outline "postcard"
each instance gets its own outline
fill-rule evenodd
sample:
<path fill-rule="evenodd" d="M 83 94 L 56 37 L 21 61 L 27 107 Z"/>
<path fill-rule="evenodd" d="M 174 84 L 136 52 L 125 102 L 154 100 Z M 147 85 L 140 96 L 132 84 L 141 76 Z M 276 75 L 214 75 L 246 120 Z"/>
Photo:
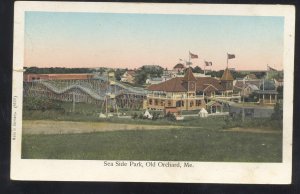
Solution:
<path fill-rule="evenodd" d="M 82 2 L 16 2 L 14 15 L 13 78 L 11 144 L 11 180 L 145 182 L 273 184 L 290 184 L 292 173 L 292 154 L 295 10 L 294 6 L 284 5 L 170 4 L 148 3 L 104 3 Z"/>

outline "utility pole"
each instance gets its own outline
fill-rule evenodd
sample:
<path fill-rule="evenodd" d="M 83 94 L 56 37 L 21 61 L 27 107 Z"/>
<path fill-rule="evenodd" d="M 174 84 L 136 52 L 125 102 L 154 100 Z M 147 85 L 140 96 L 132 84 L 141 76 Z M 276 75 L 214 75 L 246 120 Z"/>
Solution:
<path fill-rule="evenodd" d="M 244 122 L 245 117 L 244 104 L 245 90 L 245 78 L 243 78 L 243 100 L 242 104 L 243 102 L 242 107 L 242 122 Z"/>
<path fill-rule="evenodd" d="M 75 112 L 75 99 L 76 101 L 75 96 L 75 92 L 73 90 L 73 103 L 72 112 Z"/>

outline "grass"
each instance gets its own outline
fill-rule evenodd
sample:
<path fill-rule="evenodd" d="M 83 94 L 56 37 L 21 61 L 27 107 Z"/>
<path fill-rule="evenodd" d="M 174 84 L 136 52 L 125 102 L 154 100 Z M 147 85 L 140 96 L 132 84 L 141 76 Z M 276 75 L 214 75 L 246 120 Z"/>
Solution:
<path fill-rule="evenodd" d="M 35 159 L 70 159 L 103 160 L 167 160 L 174 161 L 178 160 L 185 161 L 255 162 L 281 162 L 282 154 L 282 133 L 278 133 L 278 129 L 282 130 L 282 125 L 272 121 L 273 125 L 270 125 L 270 119 L 253 119 L 246 121 L 242 124 L 239 120 L 233 120 L 223 116 L 217 117 L 199 118 L 187 117 L 182 121 L 171 121 L 164 119 L 159 119 L 154 121 L 141 119 L 122 119 L 118 118 L 100 119 L 101 105 L 96 105 L 76 103 L 76 112 L 71 112 L 72 108 L 72 103 L 61 103 L 62 110 L 23 110 L 23 120 L 43 120 L 66 121 L 97 122 L 118 123 L 140 125 L 161 125 L 161 129 L 153 130 L 125 130 L 75 134 L 43 135 L 44 134 L 35 135 L 23 134 L 22 141 L 22 158 Z M 256 129 L 268 128 L 277 131 L 277 133 L 257 133 L 233 131 L 221 131 L 224 129 L 234 127 L 247 128 L 252 127 Z M 177 126 L 181 127 L 178 129 L 167 129 L 166 125 Z M 127 110 L 127 115 L 133 114 L 134 112 L 139 113 L 143 111 Z M 192 126 L 196 128 L 189 128 L 186 126 Z"/>
<path fill-rule="evenodd" d="M 147 131 L 137 130 L 127 131 L 98 132 L 94 133 L 47 135 L 23 135 L 22 144 L 22 158 L 43 159 L 75 159 L 98 160 L 157 160 L 180 161 L 197 161 L 242 162 L 281 162 L 282 154 L 282 133 L 261 134 L 259 133 L 233 132 L 227 132 L 218 130 L 206 129 L 185 129 L 183 126 L 182 129 L 151 130 Z"/>

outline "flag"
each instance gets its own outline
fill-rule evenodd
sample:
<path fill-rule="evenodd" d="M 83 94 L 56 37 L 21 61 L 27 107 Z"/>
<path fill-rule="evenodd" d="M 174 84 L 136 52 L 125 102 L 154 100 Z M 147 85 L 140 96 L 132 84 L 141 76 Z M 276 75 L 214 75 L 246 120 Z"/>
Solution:
<path fill-rule="evenodd" d="M 190 52 L 189 51 L 190 57 L 191 59 L 198 58 L 198 55 L 194 54 Z"/>
<path fill-rule="evenodd" d="M 208 66 L 212 66 L 212 62 L 209 62 L 205 61 L 205 65 Z"/>
<path fill-rule="evenodd" d="M 228 54 L 227 52 L 228 58 L 228 59 L 232 59 L 236 57 L 235 56 L 234 54 Z"/>

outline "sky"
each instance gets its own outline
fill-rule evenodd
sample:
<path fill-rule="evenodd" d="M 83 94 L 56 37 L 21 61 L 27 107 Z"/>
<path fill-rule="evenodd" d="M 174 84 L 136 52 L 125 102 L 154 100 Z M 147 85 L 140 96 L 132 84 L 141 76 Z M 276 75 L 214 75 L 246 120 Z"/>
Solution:
<path fill-rule="evenodd" d="M 193 66 L 204 67 L 204 61 L 211 61 L 213 66 L 207 69 L 219 70 L 226 68 L 227 53 L 235 54 L 236 58 L 229 60 L 229 68 L 244 70 L 265 70 L 267 65 L 282 70 L 283 51 L 284 18 L 267 16 L 221 16 L 199 15 L 142 14 L 101 13 L 25 12 L 25 36 L 24 65 L 28 67 L 32 66 L 43 67 L 104 67 L 133 69 L 145 65 L 158 65 L 170 69 L 178 63 L 180 59 L 188 60 L 190 52 L 198 55 L 198 59 L 192 59 Z"/>

